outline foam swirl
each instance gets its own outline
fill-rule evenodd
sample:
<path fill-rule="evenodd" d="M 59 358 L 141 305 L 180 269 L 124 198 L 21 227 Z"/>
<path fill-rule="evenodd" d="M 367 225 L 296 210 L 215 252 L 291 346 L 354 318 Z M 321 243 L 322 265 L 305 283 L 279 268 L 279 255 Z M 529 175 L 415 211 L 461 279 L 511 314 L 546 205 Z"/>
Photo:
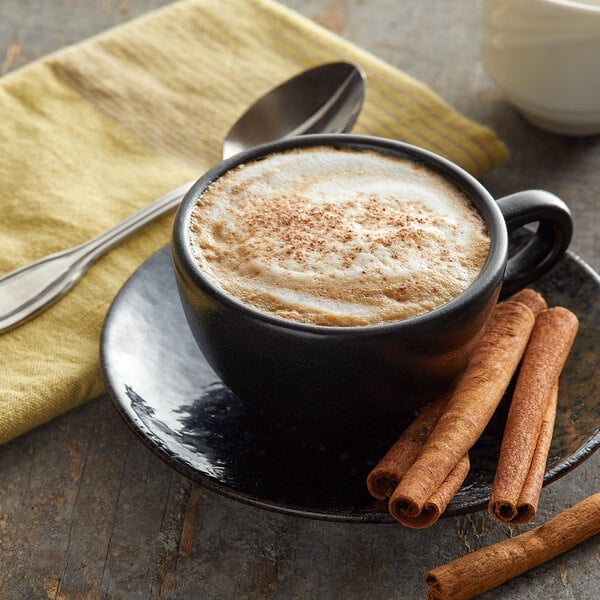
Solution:
<path fill-rule="evenodd" d="M 371 151 L 318 147 L 280 153 L 237 167 L 210 185 L 199 198 L 190 224 L 190 243 L 199 265 L 209 278 L 227 293 L 264 312 L 306 323 L 341 326 L 367 325 L 409 318 L 437 307 L 460 294 L 475 279 L 487 257 L 490 245 L 484 222 L 463 193 L 444 178 L 418 163 Z"/>

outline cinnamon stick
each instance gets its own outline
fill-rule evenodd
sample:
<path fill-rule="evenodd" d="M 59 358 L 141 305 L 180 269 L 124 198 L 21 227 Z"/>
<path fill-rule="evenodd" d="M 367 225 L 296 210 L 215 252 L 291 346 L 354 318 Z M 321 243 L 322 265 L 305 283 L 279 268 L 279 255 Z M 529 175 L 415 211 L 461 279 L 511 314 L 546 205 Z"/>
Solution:
<path fill-rule="evenodd" d="M 497 407 L 521 359 L 534 324 L 535 318 L 531 310 L 522 302 L 508 301 L 496 305 L 477 346 L 474 350 L 465 369 L 457 381 L 446 409 L 439 419 L 417 458 L 397 486 L 390 501 L 390 510 L 402 518 L 416 519 L 423 512 L 427 502 L 479 438 Z"/>
<path fill-rule="evenodd" d="M 408 427 L 404 431 L 399 438 L 367 476 L 367 488 L 374 497 L 382 500 L 390 497 L 396 487 L 417 456 L 447 404 L 449 396 L 445 394 L 425 407 Z"/>
<path fill-rule="evenodd" d="M 529 522 L 535 516 L 546 469 L 546 465 L 552 439 L 556 414 L 558 394 L 558 383 L 551 389 L 544 413 L 536 446 L 530 468 L 520 493 L 517 507 L 517 516 L 510 521 L 515 524 Z"/>
<path fill-rule="evenodd" d="M 439 487 L 435 490 L 424 504 L 422 509 L 417 515 L 410 515 L 398 509 L 403 504 L 396 502 L 395 491 L 391 496 L 388 507 L 390 514 L 399 522 L 407 527 L 416 528 L 425 528 L 430 526 L 436 522 L 446 509 L 450 502 L 462 485 L 470 469 L 470 461 L 468 453 L 466 453 L 448 475 Z"/>
<path fill-rule="evenodd" d="M 562 307 L 553 307 L 539 313 L 528 345 L 523 358 L 507 419 L 489 505 L 490 514 L 503 522 L 522 523 L 529 521 L 534 517 L 542 484 L 546 461 L 551 439 L 555 412 L 558 381 L 578 329 L 578 319 L 571 311 Z"/>
<path fill-rule="evenodd" d="M 540 312 L 548 307 L 545 299 L 540 293 L 530 288 L 526 288 L 514 294 L 511 298 L 511 300 L 520 302 L 528 306 L 532 311 L 536 317 Z"/>
<path fill-rule="evenodd" d="M 486 592 L 550 560 L 600 532 L 600 493 L 596 493 L 556 516 L 537 528 L 516 536 L 477 550 L 426 573 L 425 580 L 428 585 L 427 600 L 468 600 Z"/>
<path fill-rule="evenodd" d="M 367 487 L 370 493 L 378 499 L 393 498 L 393 492 L 418 455 L 447 404 L 449 396 L 444 395 L 428 405 L 404 431 L 396 442 L 370 472 L 367 478 Z M 389 505 L 390 514 L 397 520 L 406 526 L 416 528 L 426 527 L 437 521 L 464 481 L 470 468 L 470 463 L 468 454 L 463 457 L 441 485 L 428 500 L 421 514 L 416 517 L 408 517 L 395 513 L 393 500 Z"/>

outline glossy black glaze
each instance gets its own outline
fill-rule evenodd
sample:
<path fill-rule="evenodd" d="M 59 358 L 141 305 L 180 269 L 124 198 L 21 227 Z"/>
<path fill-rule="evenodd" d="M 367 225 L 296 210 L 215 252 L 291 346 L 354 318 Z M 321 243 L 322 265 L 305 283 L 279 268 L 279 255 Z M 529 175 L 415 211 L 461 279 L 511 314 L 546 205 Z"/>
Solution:
<path fill-rule="evenodd" d="M 506 223 L 509 235 L 530 223 L 540 222 L 538 228 L 519 252 L 509 258 L 505 272 L 501 293 L 501 297 L 505 297 L 523 288 L 543 275 L 564 255 L 570 243 L 573 231 L 572 217 L 561 200 L 552 194 L 543 190 L 528 190 L 500 198 L 497 202 Z"/>
<path fill-rule="evenodd" d="M 107 387 L 117 409 L 139 438 L 162 459 L 189 478 L 217 492 L 246 503 L 283 512 L 327 520 L 381 523 L 392 522 L 384 504 L 371 498 L 365 486 L 366 475 L 408 423 L 404 418 L 392 419 L 378 427 L 366 427 L 346 435 L 315 437 L 313 432 L 292 427 L 240 400 L 223 385 L 199 350 L 184 317 L 172 267 L 169 247 L 165 247 L 134 274 L 115 299 L 107 317 L 102 334 L 101 361 Z M 558 415 L 544 483 L 548 483 L 567 473 L 591 454 L 600 444 L 600 289 L 600 277 L 575 255 L 569 254 L 556 267 L 533 286 L 544 294 L 550 305 L 563 305 L 574 311 L 580 319 L 580 329 L 560 382 Z M 471 453 L 472 468 L 465 483 L 453 499 L 443 516 L 451 516 L 484 508 L 489 498 L 506 411 L 506 399 Z"/>
<path fill-rule="evenodd" d="M 172 249 L 176 274 L 188 323 L 204 355 L 221 379 L 238 395 L 263 410 L 294 422 L 310 422 L 322 432 L 356 427 L 402 413 L 410 413 L 447 388 L 463 367 L 476 339 L 500 293 L 508 254 L 508 236 L 506 222 L 498 205 L 479 182 L 454 164 L 425 150 L 388 140 L 353 135 L 316 135 L 290 139 L 252 149 L 218 165 L 197 182 L 183 200 L 175 220 Z M 281 150 L 317 145 L 370 149 L 405 157 L 426 165 L 455 183 L 477 206 L 487 223 L 491 241 L 489 257 L 478 279 L 461 295 L 434 311 L 399 322 L 362 327 L 328 327 L 295 323 L 262 313 L 242 304 L 215 287 L 200 271 L 189 247 L 188 238 L 190 215 L 198 197 L 206 186 L 232 167 Z M 532 276 L 540 274 L 524 256 L 539 258 L 539 249 L 546 246 L 559 247 L 562 254 L 570 239 L 570 213 L 561 201 L 552 195 L 551 201 L 537 202 L 534 219 L 552 219 L 552 226 L 542 230 L 542 239 L 529 247 L 519 258 L 519 270 Z M 530 207 L 528 192 L 523 192 L 507 204 L 515 221 Z M 557 259 L 558 251 L 543 266 L 548 269 Z M 554 229 L 561 231 L 560 241 L 554 234 Z M 521 277 L 518 284 L 526 284 L 527 278 Z"/>

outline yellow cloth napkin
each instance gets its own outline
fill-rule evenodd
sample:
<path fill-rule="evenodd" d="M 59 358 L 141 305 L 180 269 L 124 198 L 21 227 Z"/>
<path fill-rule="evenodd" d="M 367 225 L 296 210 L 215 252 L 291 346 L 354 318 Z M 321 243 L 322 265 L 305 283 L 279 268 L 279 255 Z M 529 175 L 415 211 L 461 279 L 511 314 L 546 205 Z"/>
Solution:
<path fill-rule="evenodd" d="M 307 67 L 334 60 L 352 60 L 361 65 L 369 78 L 366 102 L 354 131 L 409 141 L 445 155 L 478 176 L 506 158 L 506 149 L 490 130 L 465 119 L 422 84 L 272 0 L 184 0 L 31 64 L 0 79 L 0 274 L 35 259 L 81 242 L 115 224 L 156 197 L 197 176 L 219 161 L 223 136 L 249 103 L 267 90 Z M 99 337 L 104 316 L 116 292 L 139 265 L 169 240 L 172 217 L 167 215 L 103 257 L 68 295 L 33 321 L 0 336 L 0 443 L 43 423 L 104 391 L 98 357 Z"/>

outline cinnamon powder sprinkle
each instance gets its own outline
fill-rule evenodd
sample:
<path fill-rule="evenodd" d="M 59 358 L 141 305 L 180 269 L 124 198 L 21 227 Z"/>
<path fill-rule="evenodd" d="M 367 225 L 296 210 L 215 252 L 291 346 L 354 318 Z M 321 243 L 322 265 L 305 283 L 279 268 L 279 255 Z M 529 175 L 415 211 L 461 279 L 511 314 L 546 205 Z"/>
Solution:
<path fill-rule="evenodd" d="M 190 240 L 199 265 L 225 291 L 256 308 L 286 318 L 324 325 L 363 325 L 406 318 L 428 311 L 458 295 L 475 279 L 488 254 L 489 241 L 483 220 L 462 192 L 435 172 L 409 161 L 369 151 L 312 148 L 283 153 L 237 167 L 209 186 L 198 200 L 190 227 Z"/>

